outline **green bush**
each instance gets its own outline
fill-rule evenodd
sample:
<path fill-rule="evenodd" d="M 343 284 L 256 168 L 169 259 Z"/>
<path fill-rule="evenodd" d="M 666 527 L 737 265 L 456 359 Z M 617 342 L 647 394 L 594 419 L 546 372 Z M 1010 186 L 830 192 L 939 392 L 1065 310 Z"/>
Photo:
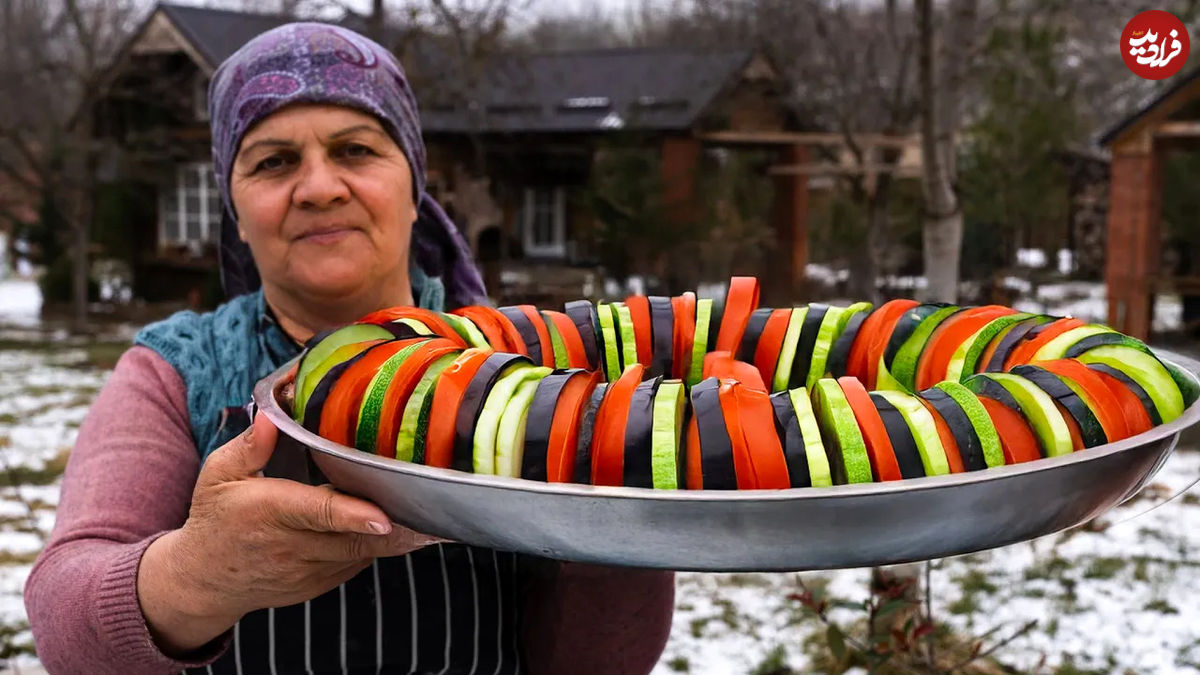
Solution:
<path fill-rule="evenodd" d="M 69 255 L 64 254 L 55 259 L 46 269 L 39 282 L 44 303 L 68 303 L 72 301 L 72 261 Z M 99 287 L 95 280 L 88 278 L 88 302 L 94 302 L 99 300 Z"/>

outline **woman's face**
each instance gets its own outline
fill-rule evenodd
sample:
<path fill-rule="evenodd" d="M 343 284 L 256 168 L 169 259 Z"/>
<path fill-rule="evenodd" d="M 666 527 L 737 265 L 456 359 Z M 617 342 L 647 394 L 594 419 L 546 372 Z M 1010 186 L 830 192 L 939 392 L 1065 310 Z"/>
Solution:
<path fill-rule="evenodd" d="M 330 105 L 298 105 L 284 108 L 263 119 L 244 136 L 231 171 L 230 188 L 241 238 L 249 245 L 265 286 L 304 298 L 337 299 L 407 287 L 407 256 L 416 210 L 412 197 L 411 170 L 404 154 L 373 116 L 348 108 Z"/>

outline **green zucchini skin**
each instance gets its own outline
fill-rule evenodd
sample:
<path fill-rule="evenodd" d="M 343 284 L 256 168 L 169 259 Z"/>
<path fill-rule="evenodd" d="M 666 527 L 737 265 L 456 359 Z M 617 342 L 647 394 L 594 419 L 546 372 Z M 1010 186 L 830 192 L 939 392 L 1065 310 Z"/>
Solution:
<path fill-rule="evenodd" d="M 998 402 L 1025 417 L 1025 412 L 1014 396 L 1002 384 L 982 375 L 974 375 L 962 383 L 965 386 L 978 396 L 985 396 Z"/>
<path fill-rule="evenodd" d="M 894 327 L 884 351 L 883 360 L 890 372 L 896 355 L 899 350 L 922 322 L 931 315 L 940 310 L 951 305 L 943 303 L 926 303 L 915 307 L 905 312 Z"/>
<path fill-rule="evenodd" d="M 319 430 L 322 410 L 327 398 L 333 387 L 344 372 L 372 349 L 389 343 L 385 341 L 367 348 L 347 360 L 333 366 L 320 380 L 305 404 L 303 427 L 315 434 Z"/>
<path fill-rule="evenodd" d="M 968 471 L 975 471 L 988 468 L 978 434 L 966 413 L 956 400 L 944 391 L 935 387 L 932 387 L 920 392 L 920 396 L 927 401 L 943 418 L 955 439 L 964 467 Z"/>

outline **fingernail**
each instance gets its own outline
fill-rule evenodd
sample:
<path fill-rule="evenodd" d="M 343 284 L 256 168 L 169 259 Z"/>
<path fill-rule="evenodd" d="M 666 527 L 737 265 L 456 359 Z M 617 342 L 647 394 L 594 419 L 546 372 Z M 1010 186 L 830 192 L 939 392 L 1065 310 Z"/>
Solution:
<path fill-rule="evenodd" d="M 370 530 L 377 534 L 382 535 L 388 534 L 391 530 L 390 524 L 382 523 L 375 521 L 368 521 L 367 525 Z"/>

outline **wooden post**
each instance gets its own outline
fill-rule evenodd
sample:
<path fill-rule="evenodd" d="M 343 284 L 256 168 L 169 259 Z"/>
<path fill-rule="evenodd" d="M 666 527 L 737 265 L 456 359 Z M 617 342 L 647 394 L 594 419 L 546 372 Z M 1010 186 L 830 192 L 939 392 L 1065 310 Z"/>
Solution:
<path fill-rule="evenodd" d="M 1111 170 L 1111 183 L 1106 246 L 1106 282 L 1108 297 L 1108 324 L 1121 332 L 1145 340 L 1149 338 L 1152 326 L 1155 280 L 1161 264 L 1161 204 L 1162 198 L 1161 151 L 1152 144 L 1128 150 L 1114 148 Z"/>
<path fill-rule="evenodd" d="M 799 303 L 804 296 L 807 259 L 808 214 L 809 208 L 808 173 L 804 172 L 777 175 L 774 199 L 774 228 L 778 254 L 778 264 L 769 268 L 770 279 L 766 289 L 770 294 L 770 302 L 777 306 L 789 306 Z M 793 144 L 784 147 L 781 151 L 781 163 L 785 165 L 802 165 L 808 162 L 808 149 L 805 145 Z"/>

